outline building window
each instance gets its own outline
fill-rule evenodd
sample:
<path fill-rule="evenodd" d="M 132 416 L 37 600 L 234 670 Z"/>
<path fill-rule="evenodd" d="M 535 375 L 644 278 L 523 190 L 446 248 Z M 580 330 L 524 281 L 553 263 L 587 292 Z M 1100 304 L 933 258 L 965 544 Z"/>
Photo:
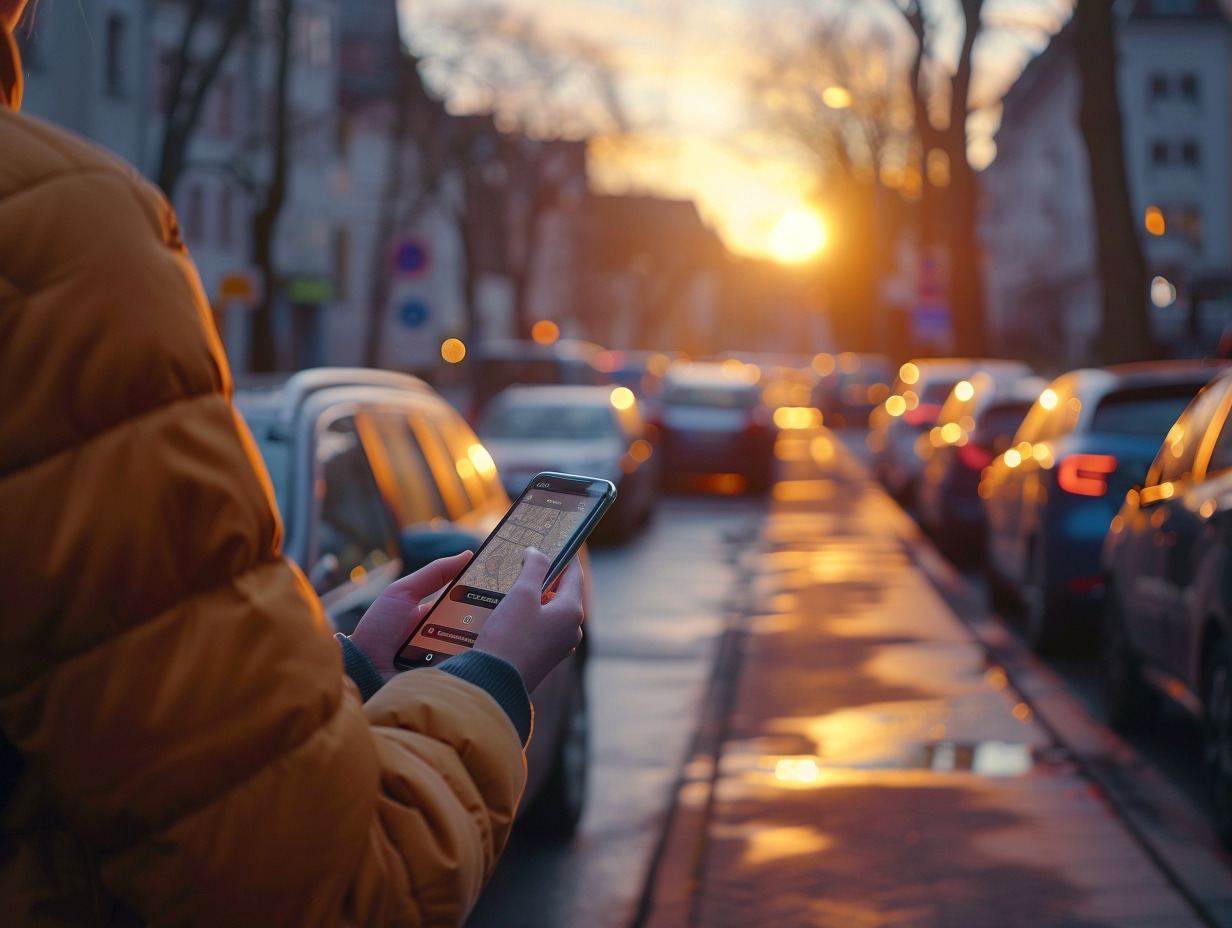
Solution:
<path fill-rule="evenodd" d="M 27 72 L 40 72 L 44 70 L 44 57 L 40 40 L 40 35 L 35 25 L 27 26 L 23 24 L 21 28 L 14 31 L 14 35 L 23 66 Z"/>
<path fill-rule="evenodd" d="M 231 188 L 224 187 L 220 190 L 218 202 L 218 245 L 222 248 L 230 248 L 233 243 L 233 227 L 234 223 L 233 210 L 233 194 Z"/>
<path fill-rule="evenodd" d="M 328 15 L 310 11 L 306 11 L 297 18 L 295 23 L 296 43 L 301 58 L 313 67 L 324 67 L 330 65 L 332 58 L 332 36 L 331 21 Z"/>
<path fill-rule="evenodd" d="M 176 71 L 176 51 L 169 49 L 162 49 L 156 53 L 155 68 L 155 101 L 158 113 L 163 116 L 167 116 L 170 110 L 172 91 L 172 85 Z"/>
<path fill-rule="evenodd" d="M 1196 105 L 1199 101 L 1199 83 L 1197 75 L 1192 72 L 1186 72 L 1181 75 L 1179 82 L 1179 94 L 1182 100 L 1187 103 Z"/>
<path fill-rule="evenodd" d="M 194 244 L 202 241 L 204 228 L 204 192 L 200 184 L 193 184 L 187 189 L 183 221 L 184 238 L 187 243 Z"/>
<path fill-rule="evenodd" d="M 126 90 L 125 56 L 126 34 L 126 20 L 121 14 L 112 14 L 107 17 L 106 28 L 106 45 L 104 87 L 110 95 L 122 95 Z"/>
<path fill-rule="evenodd" d="M 349 158 L 352 125 L 350 113 L 340 110 L 336 123 L 336 153 L 339 160 L 345 163 Z"/>
<path fill-rule="evenodd" d="M 1169 159 L 1169 152 L 1167 142 L 1160 140 L 1154 140 L 1151 145 L 1151 152 L 1150 156 L 1152 165 L 1159 167 L 1166 166 Z"/>
<path fill-rule="evenodd" d="M 349 291 L 349 268 L 350 258 L 349 231 L 346 226 L 339 226 L 335 229 L 334 242 L 334 270 L 336 293 L 336 297 L 341 300 L 347 299 Z"/>
<path fill-rule="evenodd" d="M 1158 71 L 1150 75 L 1148 79 L 1148 97 L 1151 102 L 1157 102 L 1166 99 L 1168 95 L 1168 82 L 1166 76 Z"/>
<path fill-rule="evenodd" d="M 1189 168 L 1196 168 L 1200 165 L 1199 148 L 1198 141 L 1190 139 L 1182 142 L 1180 154 L 1182 164 Z"/>
<path fill-rule="evenodd" d="M 220 137 L 230 137 L 234 130 L 235 83 L 233 77 L 224 74 L 217 77 L 213 91 L 213 115 L 214 129 Z"/>
<path fill-rule="evenodd" d="M 1187 205 L 1177 209 L 1171 218 L 1171 228 L 1179 235 L 1185 238 L 1195 248 L 1202 246 L 1204 228 L 1201 211 L 1197 206 Z"/>

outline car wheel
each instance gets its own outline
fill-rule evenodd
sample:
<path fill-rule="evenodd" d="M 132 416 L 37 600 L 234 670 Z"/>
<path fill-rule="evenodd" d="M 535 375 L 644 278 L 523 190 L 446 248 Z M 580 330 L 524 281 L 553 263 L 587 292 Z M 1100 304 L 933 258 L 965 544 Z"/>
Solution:
<path fill-rule="evenodd" d="M 1055 609 L 1054 598 L 1049 591 L 1046 561 L 1041 544 L 1037 542 L 1029 547 L 1026 577 L 1020 594 L 1021 606 L 1021 620 L 1024 637 L 1031 648 L 1038 653 L 1045 653 L 1055 646 L 1056 632 L 1054 615 Z"/>
<path fill-rule="evenodd" d="M 1205 760 L 1211 783 L 1215 829 L 1221 841 L 1226 845 L 1232 845 L 1232 648 L 1225 639 L 1216 646 L 1208 659 L 1207 690 L 1205 701 Z"/>
<path fill-rule="evenodd" d="M 581 671 L 573 674 L 567 715 L 550 772 L 538 796 L 522 817 L 519 824 L 523 832 L 541 840 L 550 841 L 568 840 L 574 834 L 584 809 L 589 765 L 589 719 Z"/>
<path fill-rule="evenodd" d="M 1105 718 L 1112 727 L 1125 731 L 1146 728 L 1157 720 L 1160 706 L 1160 695 L 1148 685 L 1142 677 L 1140 661 L 1132 650 L 1123 606 L 1117 589 L 1109 584 L 1104 605 L 1097 665 L 1099 686 Z"/>

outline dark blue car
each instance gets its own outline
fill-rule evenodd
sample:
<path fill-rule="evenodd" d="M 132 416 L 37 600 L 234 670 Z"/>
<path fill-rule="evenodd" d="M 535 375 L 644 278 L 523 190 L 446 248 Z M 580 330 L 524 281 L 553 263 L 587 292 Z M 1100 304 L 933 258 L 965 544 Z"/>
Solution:
<path fill-rule="evenodd" d="M 1016 433 L 1012 445 L 987 467 L 979 489 L 987 521 L 986 561 L 995 602 L 1018 610 L 1026 640 L 1039 651 L 1074 644 L 1091 635 L 1102 586 L 1100 555 L 1106 531 L 1128 491 L 1142 482 L 1167 433 L 1193 397 L 1221 368 L 1203 361 L 1160 361 L 1073 370 L 1048 383 Z"/>

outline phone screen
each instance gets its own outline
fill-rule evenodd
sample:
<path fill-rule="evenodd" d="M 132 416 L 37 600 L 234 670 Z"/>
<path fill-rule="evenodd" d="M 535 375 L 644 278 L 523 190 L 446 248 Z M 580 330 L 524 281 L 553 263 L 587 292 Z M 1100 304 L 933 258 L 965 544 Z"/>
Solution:
<path fill-rule="evenodd" d="M 553 559 L 570 543 L 576 533 L 607 500 L 601 495 L 604 484 L 595 485 L 597 489 L 587 493 L 587 483 L 574 481 L 575 489 L 557 489 L 564 481 L 536 478 L 462 572 L 436 603 L 398 655 L 398 661 L 410 664 L 432 663 L 471 648 L 486 619 L 513 585 L 521 571 L 524 548 L 534 546 Z"/>

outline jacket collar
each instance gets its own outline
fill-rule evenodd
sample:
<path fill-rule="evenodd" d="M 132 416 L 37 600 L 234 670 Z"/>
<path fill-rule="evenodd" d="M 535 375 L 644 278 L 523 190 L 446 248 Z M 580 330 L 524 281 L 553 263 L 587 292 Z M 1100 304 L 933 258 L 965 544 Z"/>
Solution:
<path fill-rule="evenodd" d="M 16 111 L 20 109 L 23 86 L 21 63 L 15 39 L 8 29 L 0 25 L 0 106 Z"/>

